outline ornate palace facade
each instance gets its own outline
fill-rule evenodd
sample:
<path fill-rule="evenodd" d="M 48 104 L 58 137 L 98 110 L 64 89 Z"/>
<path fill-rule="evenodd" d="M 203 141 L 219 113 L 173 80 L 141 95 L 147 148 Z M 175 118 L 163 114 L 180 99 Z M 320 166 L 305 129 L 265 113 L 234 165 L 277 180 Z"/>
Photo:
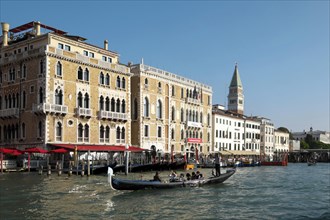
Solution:
<path fill-rule="evenodd" d="M 104 41 L 104 47 L 102 48 L 86 43 L 83 37 L 69 35 L 63 31 L 35 22 L 31 22 L 9 30 L 9 24 L 1 23 L 3 31 L 0 62 L 0 145 L 11 146 L 45 146 L 49 144 L 70 144 L 117 145 L 130 144 L 131 137 L 130 104 L 130 79 L 132 75 L 129 68 L 118 63 L 118 54 L 108 50 L 108 42 Z M 42 34 L 41 29 L 48 32 Z"/>
<path fill-rule="evenodd" d="M 212 133 L 211 123 L 212 111 L 212 88 L 208 86 L 178 75 L 146 65 L 142 64 L 144 63 L 131 66 L 131 72 L 135 75 L 131 78 L 132 104 L 132 144 L 137 145 L 145 149 L 154 150 L 161 153 L 184 154 L 191 156 L 195 155 L 196 150 L 205 154 L 209 153 L 211 149 Z"/>

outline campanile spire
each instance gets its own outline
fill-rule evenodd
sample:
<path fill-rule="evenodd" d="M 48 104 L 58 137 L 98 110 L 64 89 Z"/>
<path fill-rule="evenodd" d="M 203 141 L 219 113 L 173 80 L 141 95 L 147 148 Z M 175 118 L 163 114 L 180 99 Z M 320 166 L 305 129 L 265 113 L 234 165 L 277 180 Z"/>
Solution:
<path fill-rule="evenodd" d="M 238 69 L 238 65 L 236 62 L 234 72 L 232 78 L 229 88 L 228 103 L 228 110 L 236 112 L 240 114 L 243 114 L 244 112 L 244 101 L 243 88 L 241 80 Z"/>

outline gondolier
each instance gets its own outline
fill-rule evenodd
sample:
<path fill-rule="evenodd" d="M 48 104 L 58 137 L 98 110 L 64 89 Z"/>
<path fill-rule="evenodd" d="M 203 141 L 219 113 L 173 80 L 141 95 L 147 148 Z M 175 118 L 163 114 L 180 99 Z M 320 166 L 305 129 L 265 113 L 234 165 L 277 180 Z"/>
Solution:
<path fill-rule="evenodd" d="M 215 162 L 216 176 L 220 176 L 221 172 L 220 174 L 220 158 L 217 152 L 215 155 Z"/>

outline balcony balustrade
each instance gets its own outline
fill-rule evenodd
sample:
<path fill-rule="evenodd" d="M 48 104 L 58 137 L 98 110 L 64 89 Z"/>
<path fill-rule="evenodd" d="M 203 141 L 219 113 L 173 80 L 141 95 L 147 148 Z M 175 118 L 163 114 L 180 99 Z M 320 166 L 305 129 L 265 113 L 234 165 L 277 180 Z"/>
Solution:
<path fill-rule="evenodd" d="M 85 117 L 90 118 L 92 115 L 92 109 L 87 108 L 83 108 L 79 107 L 75 109 L 75 112 L 77 116 L 81 117 Z"/>
<path fill-rule="evenodd" d="M 0 110 L 0 118 L 18 118 L 19 116 L 19 109 L 17 108 L 12 108 L 8 109 Z"/>
<path fill-rule="evenodd" d="M 64 115 L 68 113 L 68 107 L 64 105 L 53 104 L 45 103 L 41 103 L 39 104 L 34 104 L 32 107 L 32 111 L 35 113 L 47 113 L 60 114 Z"/>
<path fill-rule="evenodd" d="M 78 142 L 83 143 L 89 143 L 89 137 L 78 137 Z"/>
<path fill-rule="evenodd" d="M 2 59 L 0 59 L 0 64 L 4 64 L 10 62 L 14 62 L 12 61 L 23 59 L 29 57 L 33 55 L 44 54 L 45 52 L 45 51 L 42 46 L 41 48 L 38 48 L 27 51 L 25 51 L 21 53 L 16 54 L 12 53 L 7 57 L 5 57 Z"/>
<path fill-rule="evenodd" d="M 190 121 L 187 121 L 187 126 L 190 127 L 198 128 L 202 128 L 202 123 Z"/>
<path fill-rule="evenodd" d="M 201 100 L 188 97 L 186 99 L 186 103 L 194 104 L 199 105 L 201 104 Z"/>
<path fill-rule="evenodd" d="M 101 110 L 100 112 L 99 110 L 99 118 L 103 119 L 118 120 L 127 121 L 127 114 L 125 113 L 113 112 Z"/>
<path fill-rule="evenodd" d="M 41 104 L 33 104 L 32 108 L 32 112 L 37 113 L 44 113 L 44 103 L 39 103 Z"/>
<path fill-rule="evenodd" d="M 116 139 L 116 143 L 119 144 L 125 144 L 125 139 Z"/>
<path fill-rule="evenodd" d="M 103 143 L 109 143 L 110 141 L 110 139 L 108 138 L 100 138 L 100 141 L 98 142 Z"/>

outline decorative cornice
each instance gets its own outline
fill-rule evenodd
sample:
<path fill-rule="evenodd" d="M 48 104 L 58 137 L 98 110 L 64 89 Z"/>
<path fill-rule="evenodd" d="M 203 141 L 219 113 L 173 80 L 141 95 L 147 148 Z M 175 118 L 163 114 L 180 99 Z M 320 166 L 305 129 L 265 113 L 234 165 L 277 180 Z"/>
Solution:
<path fill-rule="evenodd" d="M 37 53 L 39 54 L 30 55 L 26 57 L 23 57 L 19 59 L 15 59 L 12 61 L 10 61 L 0 65 L 0 67 L 9 67 L 13 65 L 13 64 L 15 65 L 23 63 L 34 59 L 44 57 L 45 55 L 46 54 Z"/>
<path fill-rule="evenodd" d="M 165 80 L 187 86 L 188 87 L 195 87 L 199 89 L 201 88 L 204 92 L 212 94 L 212 87 L 202 83 L 189 79 L 185 77 L 174 74 L 160 69 L 143 64 L 136 64 L 131 67 L 132 70 L 136 69 L 135 75 L 145 76 L 149 76 L 157 78 L 161 78 Z"/>
<path fill-rule="evenodd" d="M 47 51 L 46 50 L 46 55 L 54 58 L 63 60 L 75 63 L 82 65 L 88 66 L 100 69 L 107 71 L 110 71 L 116 73 L 122 74 L 130 77 L 134 75 L 131 73 L 127 73 L 120 71 L 109 68 L 106 68 L 99 65 L 88 63 L 90 62 L 85 62 L 80 60 L 71 58 L 57 54 Z"/>
<path fill-rule="evenodd" d="M 55 39 L 68 42 L 69 43 L 78 47 L 93 51 L 99 53 L 102 51 L 102 54 L 110 56 L 114 56 L 115 57 L 119 56 L 118 53 L 112 51 L 106 50 L 97 46 L 92 45 L 85 42 L 81 42 L 74 40 L 71 39 L 67 37 L 58 35 L 57 34 L 49 33 L 49 36 Z"/>

